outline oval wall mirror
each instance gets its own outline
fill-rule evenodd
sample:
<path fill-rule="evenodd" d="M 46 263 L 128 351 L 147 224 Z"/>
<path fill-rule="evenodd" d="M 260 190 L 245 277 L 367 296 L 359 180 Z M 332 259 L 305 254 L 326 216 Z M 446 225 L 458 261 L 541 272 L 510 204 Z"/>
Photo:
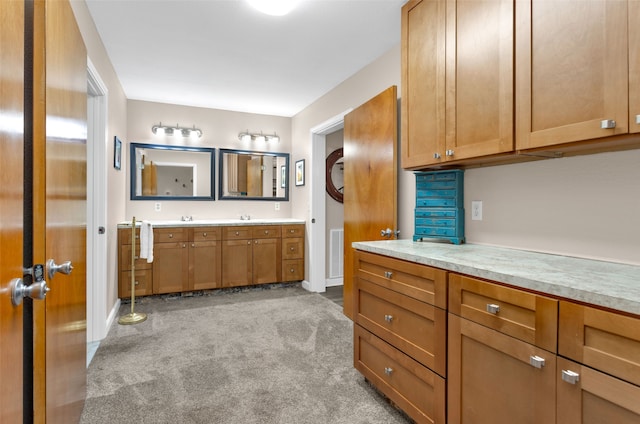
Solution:
<path fill-rule="evenodd" d="M 343 204 L 344 180 L 344 171 L 343 148 L 339 148 L 329 154 L 326 160 L 326 191 L 333 199 Z"/>

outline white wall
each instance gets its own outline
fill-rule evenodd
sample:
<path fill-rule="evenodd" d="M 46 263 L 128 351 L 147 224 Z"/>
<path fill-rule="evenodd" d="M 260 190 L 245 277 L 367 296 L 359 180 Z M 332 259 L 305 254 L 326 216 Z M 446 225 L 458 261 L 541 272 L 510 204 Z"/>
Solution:
<path fill-rule="evenodd" d="M 124 147 L 128 155 L 130 142 L 153 144 L 180 145 L 199 147 L 222 148 L 289 153 L 291 149 L 291 118 L 167 104 L 129 100 L 127 108 L 128 138 Z M 280 201 L 280 211 L 275 210 L 275 201 L 224 200 L 206 201 L 184 201 L 130 200 L 129 179 L 129 163 L 123 166 L 127 175 L 126 198 L 126 219 L 130 220 L 134 215 L 137 220 L 174 220 L 186 215 L 191 216 L 195 219 L 238 218 L 242 215 L 249 215 L 253 218 L 291 218 L 291 201 Z M 168 124 L 178 124 L 184 127 L 190 127 L 194 125 L 202 130 L 203 134 L 201 138 L 185 138 L 179 135 L 168 136 L 152 134 L 152 125 L 161 123 Z M 248 131 L 253 133 L 262 131 L 266 134 L 278 133 L 281 142 L 242 142 L 238 140 L 238 133 Z M 215 184 L 218 184 L 219 163 L 216 157 L 215 166 Z M 157 212 L 154 207 L 157 202 L 161 203 L 161 211 Z M 293 161 L 289 167 L 293 169 Z M 289 176 L 293 175 L 290 169 Z"/>

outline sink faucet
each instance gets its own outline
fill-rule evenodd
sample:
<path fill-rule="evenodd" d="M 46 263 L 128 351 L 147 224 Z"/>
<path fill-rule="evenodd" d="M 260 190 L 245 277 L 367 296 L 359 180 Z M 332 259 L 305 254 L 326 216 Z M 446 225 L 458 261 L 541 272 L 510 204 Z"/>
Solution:
<path fill-rule="evenodd" d="M 250 215 L 246 214 L 247 215 L 241 215 L 240 219 L 243 220 L 250 220 Z"/>
<path fill-rule="evenodd" d="M 181 216 L 181 221 L 193 221 L 193 217 L 191 216 Z"/>

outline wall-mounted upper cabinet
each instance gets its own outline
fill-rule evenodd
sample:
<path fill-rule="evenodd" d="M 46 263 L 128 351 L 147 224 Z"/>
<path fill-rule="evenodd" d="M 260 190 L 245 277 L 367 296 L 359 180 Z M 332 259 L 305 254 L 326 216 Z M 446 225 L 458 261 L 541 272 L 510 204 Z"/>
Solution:
<path fill-rule="evenodd" d="M 482 2 L 447 0 L 416 0 L 407 2 L 402 11 L 402 168 L 416 168 L 509 152 L 514 148 L 513 134 L 514 28 L 514 2 L 506 0 L 495 0 Z"/>
<path fill-rule="evenodd" d="M 534 1 L 518 3 L 516 23 L 516 101 L 517 109 L 516 115 L 517 149 L 536 148 L 629 133 L 629 57 L 630 49 L 628 33 L 628 4 L 624 1 Z M 632 0 L 629 5 L 635 7 Z"/>

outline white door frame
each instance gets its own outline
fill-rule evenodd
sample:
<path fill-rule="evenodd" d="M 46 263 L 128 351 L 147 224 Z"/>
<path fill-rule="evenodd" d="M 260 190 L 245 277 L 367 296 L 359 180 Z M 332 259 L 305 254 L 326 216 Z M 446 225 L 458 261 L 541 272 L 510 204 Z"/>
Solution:
<path fill-rule="evenodd" d="M 310 129 L 311 136 L 311 161 L 312 165 L 311 186 L 311 212 L 312 222 L 310 234 L 309 251 L 309 284 L 306 289 L 313 292 L 326 292 L 326 197 L 325 193 L 326 183 L 325 179 L 326 165 L 326 135 L 342 129 L 344 125 L 344 117 L 352 110 L 351 108 Z"/>
<path fill-rule="evenodd" d="M 108 90 L 91 61 L 87 57 L 87 83 L 88 87 L 87 106 L 87 251 L 87 273 L 86 278 L 87 300 L 87 342 L 99 341 L 106 337 L 107 329 L 107 315 L 106 311 L 107 293 L 107 270 L 106 195 L 107 126 Z M 98 234 L 99 227 L 106 229 L 104 233 Z"/>

